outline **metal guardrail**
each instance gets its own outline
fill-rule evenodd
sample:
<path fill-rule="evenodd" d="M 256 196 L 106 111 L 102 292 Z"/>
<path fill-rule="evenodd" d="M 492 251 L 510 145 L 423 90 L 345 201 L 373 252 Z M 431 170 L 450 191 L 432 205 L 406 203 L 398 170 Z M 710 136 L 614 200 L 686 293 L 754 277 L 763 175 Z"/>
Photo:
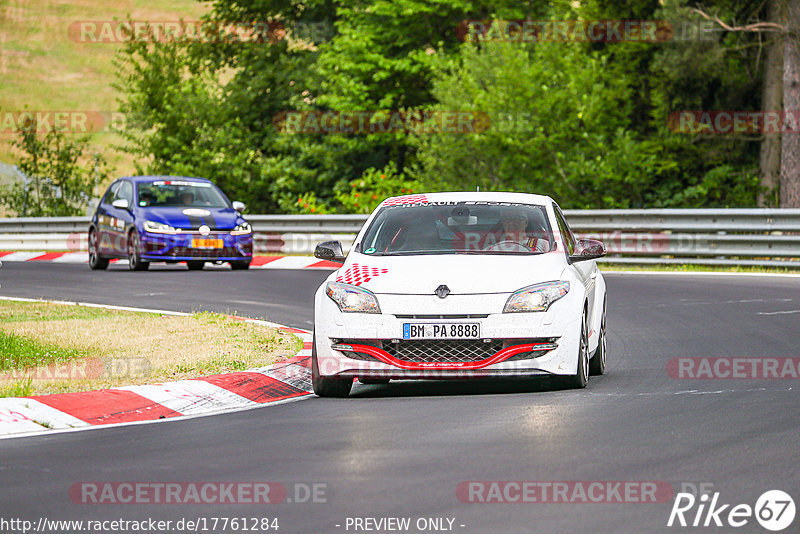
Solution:
<path fill-rule="evenodd" d="M 602 261 L 622 263 L 670 263 L 784 266 L 800 268 L 800 209 L 638 209 L 634 210 L 566 210 L 565 214 L 573 230 L 582 236 L 599 238 L 605 242 L 609 255 Z M 330 239 L 342 240 L 346 250 L 366 220 L 368 215 L 247 215 L 255 231 L 256 250 L 261 252 L 310 253 L 317 242 Z M 84 217 L 62 217 L 58 218 L 0 218 L 0 250 L 84 250 L 88 220 Z"/>

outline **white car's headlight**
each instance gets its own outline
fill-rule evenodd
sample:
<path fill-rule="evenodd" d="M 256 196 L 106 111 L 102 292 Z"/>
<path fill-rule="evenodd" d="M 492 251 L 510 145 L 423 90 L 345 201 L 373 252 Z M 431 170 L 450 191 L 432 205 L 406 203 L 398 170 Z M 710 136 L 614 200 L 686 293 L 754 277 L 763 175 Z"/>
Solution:
<path fill-rule="evenodd" d="M 178 230 L 166 224 L 161 223 L 152 221 L 146 221 L 144 224 L 144 229 L 148 232 L 153 233 L 170 234 L 174 234 L 178 232 Z"/>
<path fill-rule="evenodd" d="M 570 286 L 568 281 L 552 281 L 528 286 L 516 291 L 508 298 L 503 311 L 505 313 L 547 311 L 551 304 L 563 297 L 568 293 Z"/>
<path fill-rule="evenodd" d="M 343 312 L 381 313 L 376 296 L 371 292 L 365 289 L 353 285 L 337 282 L 328 282 L 326 288 L 326 294 L 330 298 L 338 305 L 339 309 Z"/>
<path fill-rule="evenodd" d="M 252 229 L 250 224 L 246 222 L 242 223 L 242 224 L 238 225 L 231 231 L 231 235 L 246 235 L 251 233 Z"/>

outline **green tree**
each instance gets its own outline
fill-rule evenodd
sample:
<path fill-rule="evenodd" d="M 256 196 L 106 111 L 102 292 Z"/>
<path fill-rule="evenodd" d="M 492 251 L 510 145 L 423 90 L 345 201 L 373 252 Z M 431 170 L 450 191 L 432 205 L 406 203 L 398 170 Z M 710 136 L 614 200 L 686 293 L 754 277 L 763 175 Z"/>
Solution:
<path fill-rule="evenodd" d="M 721 0 L 708 7 L 683 0 L 605 0 L 538 2 L 447 0 L 380 0 L 280 2 L 276 0 L 215 0 L 208 22 L 268 21 L 284 25 L 288 33 L 256 43 L 225 41 L 130 42 L 119 58 L 119 87 L 125 94 L 122 104 L 132 126 L 127 133 L 130 148 L 142 163 L 142 172 L 199 175 L 215 180 L 232 196 L 247 202 L 254 211 L 303 212 L 353 211 L 362 180 L 365 195 L 400 194 L 410 180 L 426 190 L 481 187 L 550 193 L 569 207 L 754 206 L 757 195 L 758 138 L 675 132 L 667 124 L 674 111 L 702 109 L 756 110 L 761 93 L 763 63 L 757 35 L 716 31 L 709 38 L 681 40 L 682 35 L 667 42 L 566 43 L 560 42 L 463 44 L 457 29 L 462 21 L 493 19 L 564 20 L 659 20 L 697 22 L 696 7 L 728 20 L 763 16 L 764 3 Z M 492 127 L 483 133 L 438 135 L 401 132 L 362 134 L 286 134 L 277 130 L 272 121 L 288 110 L 326 111 L 469 110 L 490 115 Z M 329 30 L 322 39 L 293 30 L 302 24 L 327 26 Z M 374 178 L 382 173 L 394 177 L 382 184 Z"/>
<path fill-rule="evenodd" d="M 417 136 L 418 163 L 411 174 L 418 180 L 445 189 L 517 190 L 553 195 L 569 207 L 628 207 L 632 202 L 630 191 L 642 188 L 647 181 L 644 169 L 663 165 L 648 146 L 640 142 L 625 127 L 632 97 L 623 79 L 608 76 L 604 58 L 586 53 L 581 44 L 540 43 L 528 48 L 516 43 L 486 42 L 479 45 L 464 44 L 456 58 L 440 57 L 439 77 L 434 80 L 433 91 L 438 103 L 431 108 L 435 111 L 464 110 L 488 114 L 491 126 L 483 132 Z"/>
<path fill-rule="evenodd" d="M 85 214 L 95 187 L 107 179 L 109 172 L 105 159 L 97 154 L 88 163 L 82 163 L 89 140 L 86 136 L 71 140 L 65 132 L 54 129 L 47 131 L 43 136 L 39 134 L 37 121 L 32 120 L 25 123 L 20 131 L 20 137 L 12 144 L 23 152 L 17 166 L 28 179 L 23 183 L 16 182 L 0 189 L 0 202 L 21 217 L 74 216 Z"/>

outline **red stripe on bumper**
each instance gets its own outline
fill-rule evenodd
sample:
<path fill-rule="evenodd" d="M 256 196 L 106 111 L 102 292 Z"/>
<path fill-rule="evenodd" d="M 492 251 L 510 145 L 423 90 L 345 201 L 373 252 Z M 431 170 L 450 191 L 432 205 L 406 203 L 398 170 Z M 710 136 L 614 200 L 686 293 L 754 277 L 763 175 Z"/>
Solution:
<path fill-rule="evenodd" d="M 497 363 L 499 363 L 519 353 L 535 351 L 538 346 L 547 344 L 543 343 L 536 343 L 510 346 L 499 351 L 492 356 L 486 359 L 473 362 L 442 363 L 436 362 L 413 362 L 396 359 L 383 349 L 368 345 L 364 345 L 348 344 L 353 348 L 353 352 L 357 352 L 367 354 L 373 356 L 383 362 L 404 369 L 411 369 L 415 370 L 430 369 L 479 369 Z"/>

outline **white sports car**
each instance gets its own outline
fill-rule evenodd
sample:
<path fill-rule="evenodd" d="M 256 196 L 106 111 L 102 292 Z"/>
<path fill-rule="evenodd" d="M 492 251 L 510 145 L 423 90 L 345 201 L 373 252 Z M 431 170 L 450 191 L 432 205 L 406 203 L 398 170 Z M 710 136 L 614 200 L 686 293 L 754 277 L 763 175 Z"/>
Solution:
<path fill-rule="evenodd" d="M 440 379 L 559 375 L 572 387 L 585 387 L 590 374 L 604 374 L 606 361 L 606 284 L 594 260 L 606 254 L 601 241 L 574 238 L 558 205 L 550 197 L 517 193 L 458 192 L 411 195 L 386 199 L 369 217 L 345 259 L 340 242 L 326 242 L 316 246 L 315 257 L 344 263 L 316 291 L 312 368 L 314 392 L 320 396 L 347 397 L 356 376 L 361 383 L 385 383 L 392 379 Z"/>

